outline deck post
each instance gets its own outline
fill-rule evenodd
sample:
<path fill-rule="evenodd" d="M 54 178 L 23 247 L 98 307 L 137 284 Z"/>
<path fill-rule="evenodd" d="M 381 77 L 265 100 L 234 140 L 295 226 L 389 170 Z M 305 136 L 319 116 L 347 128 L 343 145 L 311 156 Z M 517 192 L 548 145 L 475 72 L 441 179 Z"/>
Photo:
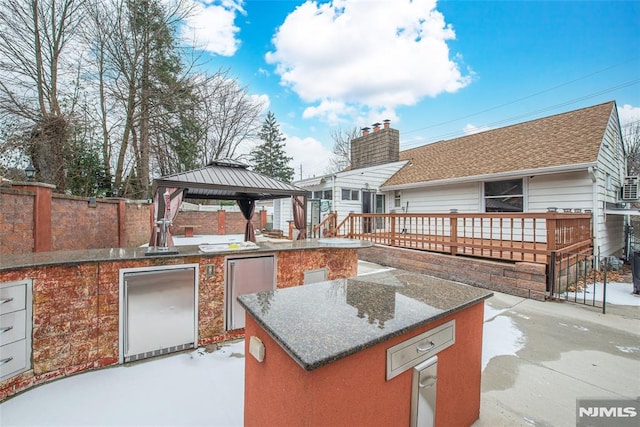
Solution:
<path fill-rule="evenodd" d="M 450 218 L 450 253 L 455 256 L 457 253 L 457 237 L 458 233 L 457 228 L 457 217 L 456 217 L 452 215 Z"/>
<path fill-rule="evenodd" d="M 390 215 L 390 245 L 395 247 L 397 243 L 396 240 L 396 215 L 392 213 Z"/>
<path fill-rule="evenodd" d="M 552 212 L 547 214 L 545 219 L 546 225 L 547 261 L 547 265 L 551 265 L 551 253 L 557 250 L 556 231 L 556 226 L 557 224 L 556 219 L 557 215 Z"/>
<path fill-rule="evenodd" d="M 353 238 L 355 233 L 355 226 L 354 222 L 355 218 L 351 215 L 349 215 L 349 238 Z"/>

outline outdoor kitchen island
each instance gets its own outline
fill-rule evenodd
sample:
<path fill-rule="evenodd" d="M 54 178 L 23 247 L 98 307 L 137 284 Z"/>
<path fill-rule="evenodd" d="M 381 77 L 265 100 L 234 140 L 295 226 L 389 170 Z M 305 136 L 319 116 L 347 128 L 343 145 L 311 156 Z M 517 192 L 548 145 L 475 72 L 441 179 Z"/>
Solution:
<path fill-rule="evenodd" d="M 356 425 L 379 426 L 438 425 L 443 426 L 470 426 L 479 416 L 484 300 L 491 296 L 491 292 L 459 283 L 400 270 L 383 272 L 240 296 L 239 301 L 246 309 L 245 344 L 245 426 L 352 426 Z"/>
<path fill-rule="evenodd" d="M 118 248 L 5 255 L 0 258 L 0 331 L 10 331 L 0 336 L 0 401 L 19 392 L 54 379 L 139 358 L 139 353 L 161 354 L 242 337 L 244 333 L 242 327 L 228 322 L 234 289 L 230 285 L 230 265 L 234 265 L 236 275 L 240 275 L 244 261 L 254 259 L 270 259 L 272 268 L 270 289 L 298 286 L 318 280 L 318 274 L 332 280 L 357 274 L 357 249 L 371 244 L 358 241 L 311 240 L 258 242 L 255 246 L 234 243 L 214 250 L 197 246 L 179 246 L 170 254 L 149 254 L 147 248 Z M 162 340 L 168 337 L 178 340 L 165 345 Z M 170 318 L 177 320 L 167 325 L 157 324 L 156 321 L 168 322 Z M 134 325 L 129 321 L 142 321 L 144 325 Z"/>

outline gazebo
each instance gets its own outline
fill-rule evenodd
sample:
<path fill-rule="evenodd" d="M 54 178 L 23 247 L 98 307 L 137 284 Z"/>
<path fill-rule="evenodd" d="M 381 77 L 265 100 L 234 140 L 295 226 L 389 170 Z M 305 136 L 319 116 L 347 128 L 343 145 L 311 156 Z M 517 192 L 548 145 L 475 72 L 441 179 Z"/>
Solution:
<path fill-rule="evenodd" d="M 154 223 L 157 224 L 164 220 L 173 221 L 177 214 L 183 199 L 199 199 L 236 200 L 246 221 L 245 234 L 245 241 L 255 242 L 255 233 L 252 221 L 256 201 L 292 197 L 295 229 L 299 230 L 298 240 L 306 239 L 306 199 L 308 191 L 292 185 L 247 169 L 248 165 L 232 160 L 225 159 L 213 161 L 203 168 L 174 174 L 154 179 L 153 185 L 154 203 Z M 152 233 L 149 246 L 158 246 L 159 226 L 153 226 Z M 167 230 L 166 243 L 172 247 L 173 241 L 171 235 Z"/>

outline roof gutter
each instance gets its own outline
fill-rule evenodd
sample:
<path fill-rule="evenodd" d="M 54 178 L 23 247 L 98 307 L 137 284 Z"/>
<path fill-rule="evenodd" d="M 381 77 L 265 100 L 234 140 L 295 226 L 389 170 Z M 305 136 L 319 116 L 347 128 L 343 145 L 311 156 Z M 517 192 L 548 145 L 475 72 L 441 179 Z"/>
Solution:
<path fill-rule="evenodd" d="M 485 181 L 516 178 L 525 176 L 554 174 L 565 172 L 572 172 L 596 169 L 596 162 L 588 162 L 586 163 L 581 163 L 523 170 L 502 172 L 493 174 L 487 174 L 446 179 L 408 183 L 406 184 L 389 185 L 389 186 L 383 184 L 380 188 L 381 191 L 389 191 L 439 186 L 444 185 Z"/>

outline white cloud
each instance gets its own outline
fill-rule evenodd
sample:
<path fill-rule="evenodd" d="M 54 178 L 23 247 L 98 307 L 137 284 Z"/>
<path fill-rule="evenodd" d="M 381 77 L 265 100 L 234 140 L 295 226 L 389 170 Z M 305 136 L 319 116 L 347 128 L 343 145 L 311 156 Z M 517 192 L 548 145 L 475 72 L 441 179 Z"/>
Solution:
<path fill-rule="evenodd" d="M 234 23 L 237 13 L 245 14 L 241 0 L 207 1 L 191 0 L 192 10 L 182 30 L 182 38 L 195 46 L 212 54 L 224 56 L 233 56 L 239 47 L 240 41 L 236 37 L 239 29 Z"/>
<path fill-rule="evenodd" d="M 252 101 L 253 104 L 261 106 L 261 115 L 264 115 L 269 110 L 270 104 L 270 99 L 269 95 L 265 94 L 251 94 L 250 97 Z"/>
<path fill-rule="evenodd" d="M 324 175 L 329 166 L 329 161 L 331 157 L 332 153 L 317 140 L 311 137 L 301 138 L 294 136 L 287 136 L 285 143 L 285 150 L 288 156 L 294 157 L 290 164 L 295 169 L 294 177 L 294 181 L 301 179 L 300 174 L 300 169 L 302 166 L 302 178 L 305 179 L 311 177 Z"/>
<path fill-rule="evenodd" d="M 620 118 L 621 126 L 625 126 L 627 124 L 640 121 L 640 107 L 634 107 L 628 104 L 626 104 L 618 108 L 619 118 Z"/>
<path fill-rule="evenodd" d="M 266 60 L 275 65 L 282 84 L 293 89 L 305 102 L 317 104 L 305 110 L 305 117 L 316 117 L 332 122 L 353 114 L 355 110 L 393 111 L 396 106 L 413 105 L 428 96 L 434 97 L 443 92 L 454 92 L 470 83 L 470 77 L 461 73 L 459 63 L 451 59 L 447 41 L 454 39 L 455 34 L 451 26 L 445 23 L 443 15 L 435 9 L 437 0 L 384 0 L 378 1 L 334 0 L 326 3 L 307 1 L 289 15 L 273 37 L 274 51 L 267 53 Z"/>
<path fill-rule="evenodd" d="M 478 127 L 470 123 L 466 125 L 465 125 L 463 129 L 464 134 L 467 135 L 475 134 L 481 132 L 488 131 L 486 130 L 490 130 L 493 128 L 486 126 L 482 126 Z"/>

